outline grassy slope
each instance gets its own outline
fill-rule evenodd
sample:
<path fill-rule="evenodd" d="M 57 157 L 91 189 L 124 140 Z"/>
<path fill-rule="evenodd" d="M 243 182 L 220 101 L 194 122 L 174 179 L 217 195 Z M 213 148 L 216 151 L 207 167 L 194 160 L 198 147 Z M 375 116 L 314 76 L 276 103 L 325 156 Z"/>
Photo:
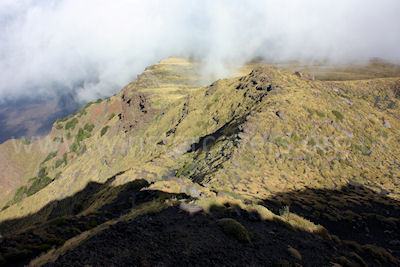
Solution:
<path fill-rule="evenodd" d="M 338 187 L 350 181 L 366 184 L 378 190 L 387 190 L 393 197 L 398 194 L 398 179 L 400 175 L 396 167 L 399 145 L 398 99 L 393 97 L 392 87 L 396 84 L 397 78 L 336 82 L 312 81 L 270 68 L 261 68 L 244 78 L 222 79 L 207 87 L 197 87 L 203 82 L 196 73 L 196 65 L 184 60 L 171 58 L 149 68 L 134 82 L 125 87 L 120 94 L 98 103 L 94 103 L 64 122 L 57 122 L 49 137 L 63 137 L 64 141 L 60 146 L 57 156 L 43 164 L 48 170 L 48 176 L 54 178 L 60 172 L 58 179 L 36 194 L 1 213 L 0 217 L 4 219 L 36 211 L 51 200 L 68 196 L 80 190 L 90 181 L 103 182 L 114 174 L 125 171 L 116 182 L 142 178 L 153 181 L 172 176 L 182 168 L 184 175 L 212 187 L 216 191 L 224 190 L 249 198 L 262 199 L 274 192 L 310 187 Z M 156 111 L 147 123 L 128 132 L 123 132 L 117 115 L 110 117 L 121 112 L 120 99 L 123 92 L 141 92 L 148 96 L 152 106 Z M 211 149 L 209 153 L 200 150 L 190 153 L 184 153 L 201 137 L 214 133 L 225 124 L 240 126 L 240 132 L 229 133 L 231 140 L 221 138 Z M 80 142 L 79 148 L 85 147 L 85 151 L 67 153 L 68 164 L 55 168 L 56 161 L 60 160 L 78 132 L 87 123 L 95 125 L 89 137 Z M 274 88 L 260 103 L 254 99 L 263 93 L 255 89 L 261 84 L 273 84 Z M 65 124 L 75 118 L 79 121 L 74 129 L 66 131 Z M 97 150 L 98 144 L 117 144 L 113 149 Z M 103 137 L 99 132 L 107 124 L 110 128 Z M 391 128 L 383 127 L 382 117 L 390 123 Z M 284 116 L 284 121 L 276 115 L 278 111 Z M 235 89 L 240 85 L 248 87 L 244 89 Z M 167 135 L 170 129 L 174 129 L 174 134 Z M 57 130 L 56 124 L 62 125 L 62 129 Z M 73 138 L 66 138 L 68 131 Z M 166 145 L 157 145 L 160 141 Z"/>
<path fill-rule="evenodd" d="M 21 184 L 25 184 L 29 178 L 35 176 L 39 164 L 45 156 L 40 152 L 40 148 L 37 142 L 30 144 L 25 144 L 20 141 L 22 140 L 8 140 L 0 145 L 0 167 L 1 171 L 0 176 L 0 206 L 4 206 L 5 202 L 11 197 L 12 197 L 16 190 Z"/>

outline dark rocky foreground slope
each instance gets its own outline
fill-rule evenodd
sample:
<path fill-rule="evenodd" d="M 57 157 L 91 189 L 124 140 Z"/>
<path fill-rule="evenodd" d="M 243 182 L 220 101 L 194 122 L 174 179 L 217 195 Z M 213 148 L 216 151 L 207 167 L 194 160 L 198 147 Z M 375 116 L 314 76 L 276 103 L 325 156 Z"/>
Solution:
<path fill-rule="evenodd" d="M 181 203 L 189 202 L 191 197 L 184 194 L 174 194 L 145 189 L 150 185 L 145 181 L 136 181 L 117 188 L 110 188 L 112 177 L 107 184 L 90 184 L 81 192 L 72 197 L 57 202 L 51 203 L 36 214 L 20 219 L 4 222 L 0 226 L 4 235 L 0 242 L 1 264 L 5 266 L 22 266 L 31 262 L 32 266 L 42 265 L 49 266 L 215 266 L 245 265 L 250 266 L 340 266 L 398 266 L 399 262 L 394 256 L 399 256 L 399 250 L 390 241 L 395 240 L 397 225 L 374 221 L 360 221 L 364 227 L 369 227 L 369 234 L 363 233 L 356 222 L 351 219 L 343 219 L 336 226 L 325 219 L 322 224 L 328 227 L 312 233 L 301 227 L 301 221 L 293 224 L 288 210 L 284 208 L 285 201 L 278 205 L 275 197 L 264 201 L 268 206 L 275 205 L 281 215 L 264 220 L 261 213 L 244 209 L 233 202 L 227 201 L 223 205 L 213 204 L 207 212 L 201 210 L 190 215 Z M 371 201 L 371 207 L 363 210 L 371 216 L 378 216 L 383 210 L 391 210 L 397 214 L 398 202 L 374 194 L 375 202 Z M 322 197 L 332 195 L 330 191 L 302 191 L 288 194 L 283 199 L 307 198 L 316 194 Z M 97 197 L 106 198 L 110 191 L 114 191 L 112 200 L 94 212 L 86 212 Z M 369 194 L 359 194 L 364 190 L 350 186 L 334 193 L 365 197 Z M 351 209 L 353 205 L 349 204 L 343 210 Z M 381 235 L 387 231 L 391 231 L 392 235 Z M 39 222 L 44 216 L 48 216 L 46 221 Z M 52 248 L 57 250 L 42 254 Z M 379 247 L 382 243 L 388 250 Z M 311 212 L 318 212 L 314 207 Z M 340 202 L 331 201 L 334 205 Z M 135 210 L 140 211 L 135 215 Z M 381 210 L 377 210 L 378 204 Z"/>

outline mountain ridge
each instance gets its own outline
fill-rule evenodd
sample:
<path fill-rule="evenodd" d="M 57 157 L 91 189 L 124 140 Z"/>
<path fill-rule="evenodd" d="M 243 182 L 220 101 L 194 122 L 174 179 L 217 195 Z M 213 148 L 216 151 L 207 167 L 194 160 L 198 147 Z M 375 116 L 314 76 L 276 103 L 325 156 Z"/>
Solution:
<path fill-rule="evenodd" d="M 40 141 L 54 147 L 40 156 L 37 174 L 16 192 L 14 198 L 0 214 L 0 221 L 22 220 L 18 232 L 25 229 L 23 217 L 45 212 L 29 220 L 30 225 L 45 225 L 52 218 L 51 214 L 58 211 L 65 216 L 87 216 L 99 213 L 103 207 L 116 200 L 124 185 L 140 180 L 149 183 L 140 190 L 172 194 L 165 198 L 159 196 L 162 209 L 185 203 L 206 210 L 232 202 L 245 211 L 256 210 L 269 219 L 278 218 L 295 227 L 312 232 L 318 230 L 318 217 L 305 213 L 304 219 L 288 211 L 276 216 L 264 207 L 264 200 L 299 207 L 307 206 L 278 196 L 284 192 L 298 192 L 306 190 L 341 190 L 350 185 L 358 186 L 395 200 L 399 199 L 399 130 L 399 77 L 336 81 L 319 80 L 312 76 L 301 72 L 294 73 L 261 64 L 245 66 L 236 77 L 218 80 L 210 84 L 201 75 L 201 66 L 189 60 L 170 58 L 148 68 L 136 80 L 108 99 L 89 104 L 75 114 L 55 123 L 49 136 L 33 143 L 33 151 L 40 151 Z M 115 189 L 89 194 L 94 199 L 87 205 L 76 207 L 74 197 L 91 183 L 105 184 Z M 52 203 L 70 198 L 71 202 L 62 207 Z M 135 213 L 131 199 L 125 212 Z M 343 220 L 338 214 L 326 213 L 334 219 Z M 185 194 L 181 202 L 171 196 Z M 399 218 L 392 218 L 392 224 L 399 225 Z M 364 248 L 357 252 L 368 255 L 368 249 Z M 381 201 L 386 205 L 396 206 L 391 202 Z M 65 252 L 62 246 L 55 253 Z M 46 255 L 55 260 L 52 255 L 49 251 Z M 398 251 L 391 251 L 398 257 Z M 325 216 L 323 210 L 318 212 Z"/>

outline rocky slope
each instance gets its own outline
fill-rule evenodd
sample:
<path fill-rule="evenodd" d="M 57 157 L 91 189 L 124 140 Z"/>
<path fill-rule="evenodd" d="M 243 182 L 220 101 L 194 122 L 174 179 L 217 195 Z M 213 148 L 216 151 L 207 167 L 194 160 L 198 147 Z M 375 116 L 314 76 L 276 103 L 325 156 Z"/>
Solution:
<path fill-rule="evenodd" d="M 38 155 L 31 161 L 32 153 L 20 156 L 32 164 L 35 175 L 15 191 L 0 215 L 2 239 L 0 249 L 4 263 L 42 265 L 100 265 L 100 260 L 109 265 L 137 264 L 154 265 L 160 262 L 172 265 L 182 262 L 201 265 L 240 264 L 258 265 L 262 263 L 283 265 L 298 264 L 318 266 L 336 263 L 344 266 L 365 265 L 397 265 L 400 254 L 396 230 L 400 225 L 398 202 L 400 177 L 399 91 L 400 79 L 395 77 L 353 80 L 347 77 L 344 81 L 318 80 L 311 74 L 281 70 L 255 63 L 245 66 L 238 75 L 211 83 L 201 75 L 201 64 L 178 58 L 170 58 L 148 68 L 136 80 L 108 99 L 89 104 L 77 113 L 55 123 L 49 136 L 32 144 Z M 247 256 L 237 257 L 231 255 L 238 247 Z M 139 250 L 142 245 L 155 251 Z M 315 258 L 315 249 L 321 250 Z M 351 233 L 340 229 L 353 229 Z M 23 169 L 22 163 L 14 165 Z M 206 259 L 211 250 L 214 254 Z"/>

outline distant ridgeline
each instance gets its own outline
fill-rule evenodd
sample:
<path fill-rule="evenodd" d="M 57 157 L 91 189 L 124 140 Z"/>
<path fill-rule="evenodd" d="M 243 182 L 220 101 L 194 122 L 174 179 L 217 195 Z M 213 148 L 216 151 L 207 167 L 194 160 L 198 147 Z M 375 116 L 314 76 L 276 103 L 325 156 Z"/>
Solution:
<path fill-rule="evenodd" d="M 12 138 L 20 138 L 24 137 L 29 139 L 33 137 L 37 138 L 43 136 L 47 135 L 50 131 L 55 120 L 76 112 L 80 106 L 72 93 L 45 99 L 41 98 L 20 98 L 16 100 L 6 100 L 0 104 L 0 125 L 2 126 L 0 129 L 0 143 Z"/>

